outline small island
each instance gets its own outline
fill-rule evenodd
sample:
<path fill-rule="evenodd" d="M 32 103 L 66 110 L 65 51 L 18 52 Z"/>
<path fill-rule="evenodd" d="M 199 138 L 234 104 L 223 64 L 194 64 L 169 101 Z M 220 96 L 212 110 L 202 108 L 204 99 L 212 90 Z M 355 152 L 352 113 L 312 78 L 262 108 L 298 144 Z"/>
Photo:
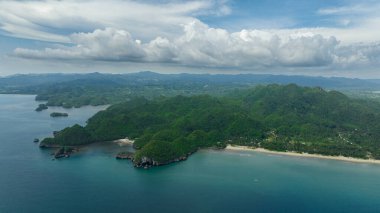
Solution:
<path fill-rule="evenodd" d="M 49 115 L 52 117 L 68 117 L 68 113 L 67 113 L 54 112 Z"/>
<path fill-rule="evenodd" d="M 39 106 L 34 110 L 38 112 L 48 109 L 48 106 L 45 104 L 39 104 Z"/>

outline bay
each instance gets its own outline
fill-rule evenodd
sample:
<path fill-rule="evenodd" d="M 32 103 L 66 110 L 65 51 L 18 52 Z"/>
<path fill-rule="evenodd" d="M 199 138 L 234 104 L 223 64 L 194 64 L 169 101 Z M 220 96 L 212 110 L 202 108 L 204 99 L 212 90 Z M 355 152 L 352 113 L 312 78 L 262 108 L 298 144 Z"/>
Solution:
<path fill-rule="evenodd" d="M 320 159 L 313 159 L 257 153 L 248 151 L 222 151 L 202 150 L 191 156 L 187 161 L 147 170 L 134 168 L 129 161 L 119 161 L 114 158 L 117 151 L 132 147 L 120 147 L 116 144 L 96 144 L 85 148 L 68 159 L 52 160 L 51 150 L 42 150 L 33 142 L 33 138 L 41 138 L 51 135 L 53 131 L 78 123 L 84 125 L 86 120 L 105 106 L 95 107 L 84 107 L 77 109 L 50 108 L 46 111 L 38 112 L 33 111 L 38 104 L 34 100 L 34 96 L 24 95 L 0 95 L 0 212 L 181 212 L 380 212 L 380 166 Z M 54 111 L 70 113 L 68 118 L 52 118 L 48 115 Z"/>

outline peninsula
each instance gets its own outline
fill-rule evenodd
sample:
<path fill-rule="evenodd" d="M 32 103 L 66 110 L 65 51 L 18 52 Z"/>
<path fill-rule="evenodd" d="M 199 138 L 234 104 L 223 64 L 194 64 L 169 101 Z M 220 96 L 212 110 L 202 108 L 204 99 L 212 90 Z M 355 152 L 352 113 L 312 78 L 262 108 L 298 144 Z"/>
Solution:
<path fill-rule="evenodd" d="M 228 144 L 258 148 L 262 148 L 273 151 L 305 153 L 332 156 L 341 156 L 365 159 L 380 159 L 380 145 L 378 141 L 380 137 L 380 103 L 373 101 L 367 101 L 351 99 L 338 91 L 327 91 L 317 87 L 301 87 L 294 84 L 284 85 L 273 84 L 240 91 L 233 94 L 217 97 L 202 95 L 188 97 L 180 96 L 166 98 L 162 97 L 151 100 L 136 98 L 126 102 L 113 105 L 89 119 L 86 126 L 75 125 L 61 130 L 52 138 L 45 138 L 40 145 L 44 147 L 73 146 L 103 141 L 109 141 L 127 137 L 134 141 L 133 145 L 136 151 L 133 156 L 129 154 L 121 155 L 131 159 L 136 167 L 147 167 L 161 165 L 183 160 L 193 153 L 202 148 L 225 148 Z"/>

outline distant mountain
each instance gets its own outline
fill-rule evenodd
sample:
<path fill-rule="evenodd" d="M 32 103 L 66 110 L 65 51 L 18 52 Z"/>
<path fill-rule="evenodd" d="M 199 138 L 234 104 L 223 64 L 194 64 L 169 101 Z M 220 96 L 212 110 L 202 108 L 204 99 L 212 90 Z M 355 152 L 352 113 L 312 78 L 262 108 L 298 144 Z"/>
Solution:
<path fill-rule="evenodd" d="M 132 83 L 160 83 L 162 84 L 175 82 L 190 83 L 232 84 L 240 85 L 247 84 L 270 84 L 274 83 L 279 84 L 288 84 L 293 83 L 304 86 L 317 86 L 325 88 L 342 89 L 367 89 L 372 90 L 375 88 L 380 90 L 380 79 L 356 79 L 337 77 L 322 77 L 300 76 L 277 75 L 255 74 L 238 74 L 234 75 L 224 74 L 189 74 L 185 73 L 177 74 L 161 74 L 148 71 L 125 74 L 105 74 L 99 73 L 77 74 L 30 74 L 16 75 L 0 78 L 0 88 L 5 88 L 9 87 L 16 88 L 47 85 L 72 81 L 84 81 L 82 80 L 93 81 L 97 80 L 108 81 L 111 83 L 127 84 Z"/>
<path fill-rule="evenodd" d="M 358 91 L 376 91 L 380 90 L 380 80 L 373 80 L 342 78 L 333 77 L 331 78 L 322 77 L 248 74 L 227 75 L 221 74 L 161 74 L 148 71 L 126 74 L 105 74 L 99 73 L 77 74 L 42 74 L 16 75 L 3 78 L 0 78 L 0 93 L 25 94 L 37 94 L 36 100 L 43 101 L 47 101 L 47 106 L 81 107 L 79 106 L 92 105 L 111 104 L 121 102 L 134 97 L 142 96 L 149 99 L 161 96 L 192 95 L 209 94 L 215 96 L 220 96 L 230 93 L 235 90 L 245 89 L 260 84 L 264 85 L 269 84 L 288 84 L 292 83 L 303 86 L 319 87 L 330 90 L 349 91 L 355 93 Z M 370 98 L 372 94 L 366 96 Z"/>

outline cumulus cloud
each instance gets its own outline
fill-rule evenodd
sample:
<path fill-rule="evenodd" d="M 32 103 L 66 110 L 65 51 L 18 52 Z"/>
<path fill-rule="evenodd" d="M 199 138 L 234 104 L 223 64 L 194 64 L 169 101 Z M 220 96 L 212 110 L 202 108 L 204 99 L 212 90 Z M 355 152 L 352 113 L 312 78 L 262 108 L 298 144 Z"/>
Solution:
<path fill-rule="evenodd" d="M 324 27 L 289 29 L 246 29 L 235 32 L 230 32 L 222 28 L 213 28 L 200 21 L 197 17 L 205 15 L 221 16 L 231 14 L 227 0 L 184 1 L 164 1 L 159 5 L 151 1 L 146 2 L 127 0 L 112 0 L 108 1 L 88 0 L 79 3 L 73 0 L 61 1 L 56 0 L 34 1 L 16 1 L 2 0 L 0 4 L 0 32 L 5 33 L 10 36 L 55 42 L 49 48 L 41 49 L 15 48 L 12 55 L 21 58 L 71 61 L 75 60 L 174 64 L 182 66 L 247 69 L 251 70 L 264 68 L 309 67 L 317 68 L 321 67 L 328 68 L 346 67 L 354 65 L 361 66 L 376 65 L 380 64 L 380 31 L 376 27 L 380 26 L 380 18 L 366 17 L 352 21 L 351 16 L 343 20 L 344 28 L 330 28 Z M 374 11 L 374 9 L 362 6 L 355 7 L 327 8 L 317 11 L 318 15 L 324 16 L 339 15 L 353 13 L 358 14 L 364 11 Z M 351 26 L 353 22 L 357 26 Z"/>
<path fill-rule="evenodd" d="M 231 67 L 250 68 L 291 66 L 304 67 L 315 67 L 326 66 L 336 63 L 356 63 L 355 57 L 360 57 L 363 63 L 375 60 L 372 56 L 378 54 L 378 49 L 359 46 L 353 51 L 346 47 L 341 47 L 335 37 L 324 37 L 318 34 L 306 33 L 277 34 L 273 32 L 258 30 L 243 30 L 239 32 L 230 33 L 223 29 L 211 28 L 198 20 L 183 26 L 183 34 L 173 39 L 158 37 L 148 42 L 142 42 L 132 36 L 128 31 L 111 28 L 107 28 L 103 30 L 98 29 L 90 33 L 78 33 L 70 35 L 70 40 L 73 46 L 66 45 L 42 50 L 37 50 L 18 48 L 13 52 L 15 56 L 26 58 L 41 59 L 53 59 L 76 60 L 80 59 L 106 61 L 140 62 L 173 63 L 189 66 L 216 67 Z"/>
<path fill-rule="evenodd" d="M 377 66 L 380 64 L 380 41 L 375 43 L 364 44 L 362 43 L 355 44 L 353 45 L 340 47 L 337 51 L 336 65 L 337 64 L 339 64 L 344 67 L 355 65 L 356 66 L 364 65 Z"/>

